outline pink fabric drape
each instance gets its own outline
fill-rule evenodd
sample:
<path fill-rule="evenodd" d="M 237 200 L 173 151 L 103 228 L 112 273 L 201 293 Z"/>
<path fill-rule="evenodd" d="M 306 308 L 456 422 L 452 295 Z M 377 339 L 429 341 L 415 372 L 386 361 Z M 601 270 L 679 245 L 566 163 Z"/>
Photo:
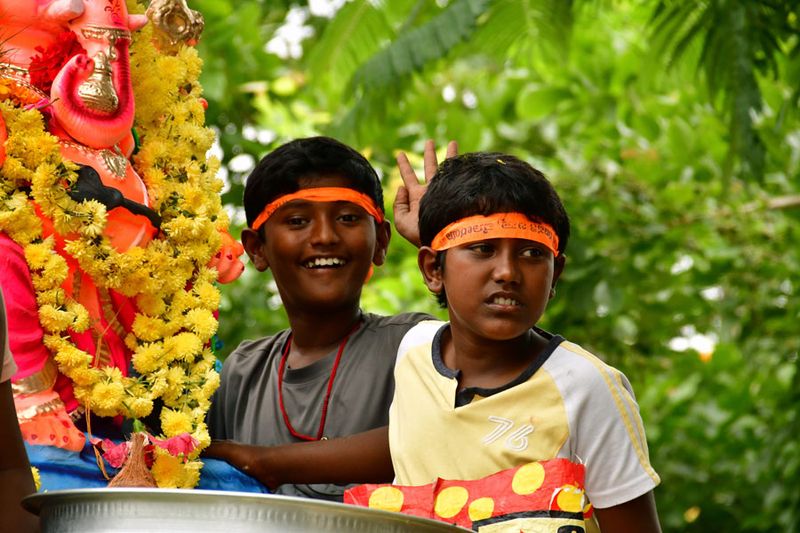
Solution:
<path fill-rule="evenodd" d="M 16 382 L 41 370 L 51 355 L 43 343 L 44 332 L 39 322 L 37 304 L 29 270 L 21 247 L 6 235 L 0 232 L 0 280 L 6 300 L 10 347 L 19 370 L 12 379 Z M 96 347 L 91 329 L 102 334 L 102 341 L 107 348 L 111 363 L 122 371 L 123 375 L 128 375 L 128 351 L 122 339 L 100 311 L 100 316 L 92 316 L 93 325 L 82 333 L 70 332 L 71 338 L 78 348 L 95 355 Z M 129 331 L 134 315 L 134 310 L 130 300 L 110 291 L 111 308 L 124 331 Z M 54 390 L 58 393 L 70 413 L 78 404 L 74 396 L 71 381 L 59 372 Z M 100 298 L 92 282 L 84 274 L 80 298 L 82 303 L 100 310 Z"/>

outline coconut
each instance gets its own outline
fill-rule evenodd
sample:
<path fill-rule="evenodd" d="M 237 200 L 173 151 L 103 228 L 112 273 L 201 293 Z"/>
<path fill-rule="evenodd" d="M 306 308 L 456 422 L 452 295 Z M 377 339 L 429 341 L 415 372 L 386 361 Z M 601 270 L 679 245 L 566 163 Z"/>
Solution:
<path fill-rule="evenodd" d="M 144 453 L 144 447 L 146 436 L 142 433 L 135 433 L 132 438 L 130 450 L 127 458 L 121 469 L 109 483 L 107 487 L 131 487 L 154 488 L 158 486 L 146 463 Z"/>

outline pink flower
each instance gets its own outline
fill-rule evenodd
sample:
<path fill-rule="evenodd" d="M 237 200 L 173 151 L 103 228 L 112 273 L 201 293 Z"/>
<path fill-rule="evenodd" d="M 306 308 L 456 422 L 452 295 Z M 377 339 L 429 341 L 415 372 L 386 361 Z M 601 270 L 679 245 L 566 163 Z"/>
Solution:
<path fill-rule="evenodd" d="M 166 450 L 172 455 L 177 457 L 182 454 L 186 456 L 197 448 L 199 442 L 187 432 L 181 434 L 165 440 L 158 439 L 150 435 L 150 439 L 152 443 Z"/>
<path fill-rule="evenodd" d="M 107 438 L 102 440 L 93 436 L 90 440 L 91 444 L 101 449 L 102 450 L 104 459 L 114 468 L 119 468 L 123 465 L 129 454 L 130 443 L 127 441 L 116 443 Z"/>
<path fill-rule="evenodd" d="M 50 105 L 50 99 L 47 97 L 41 99 L 35 103 L 26 105 L 23 109 L 28 110 L 33 109 L 42 110 Z"/>

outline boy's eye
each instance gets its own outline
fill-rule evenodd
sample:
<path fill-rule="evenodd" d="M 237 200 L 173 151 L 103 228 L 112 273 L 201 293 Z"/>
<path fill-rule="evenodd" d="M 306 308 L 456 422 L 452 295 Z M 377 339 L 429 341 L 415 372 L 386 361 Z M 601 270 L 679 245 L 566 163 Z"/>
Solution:
<path fill-rule="evenodd" d="M 541 248 L 537 247 L 530 247 L 524 249 L 521 254 L 524 257 L 542 257 L 545 255 L 545 251 Z"/>
<path fill-rule="evenodd" d="M 493 248 L 490 244 L 484 243 L 475 243 L 468 248 L 475 253 L 482 254 L 489 254 L 493 252 Z"/>
<path fill-rule="evenodd" d="M 356 213 L 346 213 L 339 215 L 339 217 L 338 217 L 340 221 L 352 223 L 353 222 L 357 222 L 361 219 L 361 215 L 360 215 Z"/>
<path fill-rule="evenodd" d="M 305 217 L 297 216 L 290 216 L 285 219 L 285 223 L 288 225 L 293 226 L 299 226 L 304 224 L 308 221 Z"/>

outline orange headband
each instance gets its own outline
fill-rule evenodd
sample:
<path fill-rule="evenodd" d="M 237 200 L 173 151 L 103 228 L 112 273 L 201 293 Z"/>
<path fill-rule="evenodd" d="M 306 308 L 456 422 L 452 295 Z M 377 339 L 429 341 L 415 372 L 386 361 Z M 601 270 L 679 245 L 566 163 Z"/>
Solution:
<path fill-rule="evenodd" d="M 554 256 L 558 256 L 558 236 L 550 225 L 538 222 L 533 222 L 521 213 L 514 212 L 510 213 L 497 213 L 487 216 L 477 215 L 458 220 L 448 225 L 435 236 L 430 247 L 436 251 L 442 251 L 456 246 L 488 239 L 503 238 L 512 238 L 530 240 L 543 244 L 551 250 Z"/>
<path fill-rule="evenodd" d="M 378 222 L 383 222 L 384 218 L 383 214 L 377 207 L 372 199 L 367 195 L 349 188 L 341 187 L 322 187 L 316 188 L 302 189 L 296 192 L 282 196 L 267 205 L 255 220 L 252 226 L 252 230 L 258 230 L 277 209 L 294 200 L 302 199 L 314 202 L 328 202 L 345 201 L 358 205 L 368 212 Z"/>

